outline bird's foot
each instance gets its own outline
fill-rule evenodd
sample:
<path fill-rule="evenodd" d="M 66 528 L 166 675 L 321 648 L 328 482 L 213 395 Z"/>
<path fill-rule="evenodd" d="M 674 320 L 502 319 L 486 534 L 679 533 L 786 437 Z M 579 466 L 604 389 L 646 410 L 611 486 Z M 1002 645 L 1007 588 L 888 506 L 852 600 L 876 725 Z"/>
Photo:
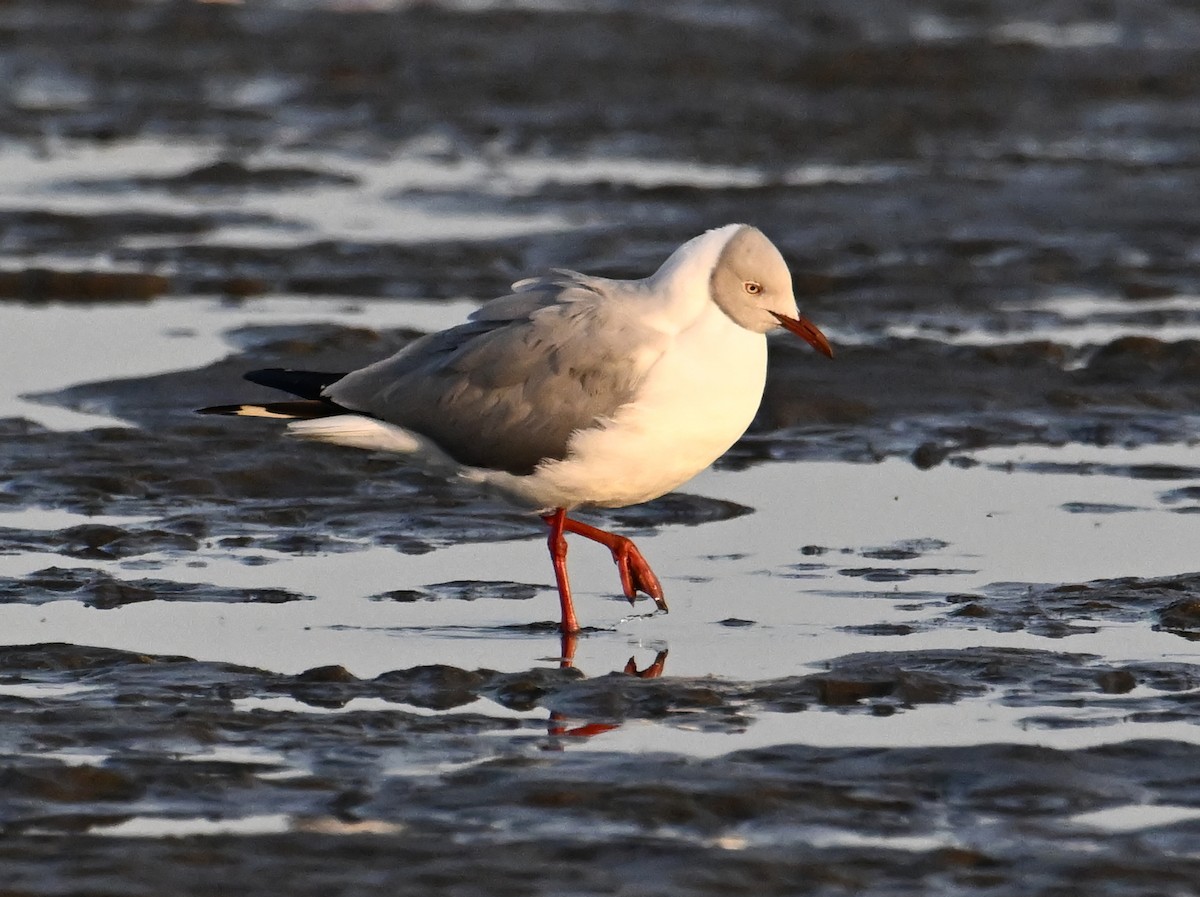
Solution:
<path fill-rule="evenodd" d="M 667 612 L 668 608 L 661 584 L 641 552 L 629 538 L 609 532 L 567 517 L 565 510 L 560 508 L 551 514 L 544 515 L 543 519 L 551 528 L 550 543 L 561 595 L 564 589 L 566 575 L 565 564 L 566 547 L 561 537 L 565 531 L 577 534 L 608 547 L 620 574 L 623 591 L 630 603 L 634 603 L 638 592 L 643 592 L 652 599 L 660 610 Z M 570 631 L 567 625 L 564 605 L 564 632 Z"/>
<path fill-rule="evenodd" d="M 618 568 L 624 593 L 632 605 L 638 592 L 642 592 L 652 599 L 660 610 L 667 612 L 668 608 L 660 581 L 634 543 L 626 537 L 612 536 L 613 544 L 609 545 L 614 562 Z"/>

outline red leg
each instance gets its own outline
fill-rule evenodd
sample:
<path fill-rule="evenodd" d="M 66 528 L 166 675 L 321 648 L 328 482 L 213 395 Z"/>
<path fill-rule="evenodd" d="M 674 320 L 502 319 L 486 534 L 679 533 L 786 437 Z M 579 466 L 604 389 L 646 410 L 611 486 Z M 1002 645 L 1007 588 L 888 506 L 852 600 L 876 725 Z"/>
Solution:
<path fill-rule="evenodd" d="M 619 571 L 625 596 L 633 603 L 638 591 L 643 592 L 654 600 L 660 610 L 668 610 L 660 582 L 641 553 L 630 539 L 565 517 L 565 513 L 560 510 L 562 529 L 585 537 L 609 548 Z"/>
<path fill-rule="evenodd" d="M 552 514 L 544 515 L 543 520 L 549 525 L 548 545 L 555 573 L 560 600 L 562 617 L 560 629 L 565 634 L 577 633 L 580 629 L 574 610 L 566 565 L 567 545 L 563 532 L 567 521 L 565 509 L 559 508 Z"/>

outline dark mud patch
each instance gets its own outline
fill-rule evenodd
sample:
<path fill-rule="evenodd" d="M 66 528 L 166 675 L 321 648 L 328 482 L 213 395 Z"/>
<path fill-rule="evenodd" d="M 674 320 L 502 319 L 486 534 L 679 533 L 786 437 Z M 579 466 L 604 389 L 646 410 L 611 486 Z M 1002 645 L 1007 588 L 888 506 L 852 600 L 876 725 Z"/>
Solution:
<path fill-rule="evenodd" d="M 866 581 L 875 582 L 900 582 L 907 581 L 915 577 L 946 575 L 958 575 L 975 571 L 951 568 L 923 568 L 919 567 L 907 568 L 885 567 L 840 568 L 837 572 L 843 576 L 860 578 Z"/>
<path fill-rule="evenodd" d="M 194 531 L 180 531 L 178 527 L 147 526 L 122 526 L 107 524 L 81 524 L 59 530 L 44 532 L 31 532 L 19 529 L 0 528 L 0 554 L 11 554 L 27 552 L 45 552 L 76 558 L 95 560 L 109 560 L 132 557 L 153 552 L 182 552 L 195 551 L 201 544 Z"/>
<path fill-rule="evenodd" d="M 1123 477 L 1139 480 L 1158 481 L 1171 481 L 1200 479 L 1200 467 L 1155 463 L 1129 464 L 1115 464 L 1096 462 L 1014 461 L 993 466 L 1006 471 L 1020 470 L 1033 473 L 1064 474 L 1083 476 L 1097 475 Z M 1194 497 L 1195 493 L 1188 492 L 1195 487 L 1182 487 L 1163 494 L 1162 501 L 1171 502 Z"/>
<path fill-rule="evenodd" d="M 1095 515 L 1100 514 L 1117 514 L 1140 510 L 1135 506 L 1105 503 L 1083 502 L 1069 502 L 1060 506 L 1062 510 L 1071 513 Z"/>
<path fill-rule="evenodd" d="M 948 547 L 949 543 L 937 539 L 927 538 L 915 538 L 902 540 L 891 545 L 877 547 L 865 549 L 860 553 L 866 558 L 884 560 L 910 560 L 918 558 L 930 552 L 936 552 Z"/>
<path fill-rule="evenodd" d="M 996 446 L 1085 444 L 1132 445 L 1188 441 L 1193 436 L 1190 416 L 1200 397 L 1193 374 L 1200 343 L 1165 344 L 1150 339 L 1169 361 L 1132 366 L 1120 380 L 1094 376 L 1091 362 L 1080 368 L 1069 366 L 1059 348 L 1036 344 L 1001 347 L 952 346 L 916 340 L 888 341 L 874 345 L 845 347 L 832 364 L 817 364 L 788 343 L 775 343 L 772 373 L 756 426 L 722 463 L 734 466 L 761 458 L 871 460 L 889 456 L 909 457 L 918 468 L 927 469 L 965 452 Z"/>
<path fill-rule="evenodd" d="M 358 452 L 312 450 L 268 428 L 236 428 L 190 423 L 176 428 L 94 430 L 83 432 L 54 432 L 15 424 L 7 427 L 6 451 L 0 459 L 0 503 L 65 509 L 86 515 L 151 516 L 154 523 L 84 524 L 53 531 L 6 529 L 0 532 L 0 551 L 44 551 L 85 558 L 135 558 L 149 553 L 175 555 L 208 550 L 244 558 L 269 550 L 300 554 L 357 549 L 371 543 L 420 554 L 451 542 L 529 537 L 542 533 L 540 520 L 499 505 L 484 514 L 477 494 L 422 475 L 393 461 Z M 197 439 L 207 445 L 203 454 L 196 451 Z"/>
<path fill-rule="evenodd" d="M 301 190 L 324 186 L 352 187 L 358 183 L 357 179 L 349 175 L 299 166 L 261 166 L 230 159 L 209 163 L 175 175 L 159 177 L 138 177 L 106 181 L 92 180 L 62 184 L 61 189 L 68 191 L 124 192 L 141 189 L 158 189 L 182 193 L 200 193 Z"/>
<path fill-rule="evenodd" d="M 483 599 L 528 600 L 544 590 L 545 586 L 523 583 L 496 581 L 470 580 L 468 581 L 452 581 L 428 585 L 422 590 L 396 590 L 373 596 L 371 600 L 386 600 L 407 603 L 416 601 L 445 599 L 471 601 Z"/>
<path fill-rule="evenodd" d="M 170 280 L 162 275 L 137 272 L 67 271 L 42 268 L 32 268 L 17 272 L 0 272 L 0 299 L 17 299 L 34 302 L 110 302 L 149 301 L 162 295 L 170 289 Z"/>
<path fill-rule="evenodd" d="M 953 608 L 944 614 L 911 625 L 920 632 L 949 625 L 1000 631 L 1026 631 L 1045 638 L 1064 638 L 1074 635 L 1092 633 L 1109 624 L 1143 623 L 1192 641 L 1200 640 L 1200 574 L 1191 573 L 1157 578 L 1130 577 L 1069 584 L 998 583 L 976 593 L 914 596 L 920 607 L 948 604 Z"/>
<path fill-rule="evenodd" d="M 234 589 L 207 584 L 188 583 L 151 579 L 123 580 L 97 569 L 49 567 L 21 577 L 0 577 L 0 602 L 35 604 L 64 600 L 74 600 L 98 609 L 112 609 L 147 601 L 195 601 L 229 603 L 281 603 L 304 599 L 308 597 L 281 589 Z"/>
<path fill-rule="evenodd" d="M 805 556 L 822 559 L 788 565 L 784 576 L 804 578 L 820 572 L 836 570 L 838 575 L 876 582 L 903 582 L 917 577 L 970 574 L 977 571 L 967 569 L 920 566 L 838 566 L 828 562 L 851 556 L 866 560 L 899 562 L 919 560 L 928 554 L 935 554 L 950 546 L 946 541 L 929 537 L 911 537 L 886 545 L 871 546 L 858 549 L 845 547 L 837 549 L 811 545 L 802 547 L 800 553 Z"/>
<path fill-rule="evenodd" d="M 98 245 L 108 245 L 111 240 L 153 236 L 174 236 L 180 239 L 192 239 L 216 226 L 217 220 L 205 214 L 177 215 L 162 213 L 117 210 L 92 213 L 54 211 L 34 207 L 0 210 L 0 224 L 10 251 L 16 254 L 53 251 L 70 253 L 74 250 L 96 249 Z M 32 268 L 28 273 L 6 272 L 4 276 L 9 298 L 39 298 L 37 290 L 31 295 L 15 291 L 13 285 L 32 282 L 39 289 L 45 276 L 37 273 L 41 269 Z M 43 296 L 48 299 L 62 299 L 64 290 Z M 114 281 L 97 278 L 97 282 L 110 284 Z"/>

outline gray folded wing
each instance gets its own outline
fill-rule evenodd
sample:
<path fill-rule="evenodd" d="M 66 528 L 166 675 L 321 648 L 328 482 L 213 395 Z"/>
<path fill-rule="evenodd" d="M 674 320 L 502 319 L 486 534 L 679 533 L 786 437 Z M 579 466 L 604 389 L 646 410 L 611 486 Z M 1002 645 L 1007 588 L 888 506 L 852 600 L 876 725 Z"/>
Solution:
<path fill-rule="evenodd" d="M 542 460 L 564 458 L 572 432 L 601 424 L 635 396 L 647 372 L 665 348 L 665 337 L 639 323 L 635 310 L 639 284 L 599 279 L 559 270 L 554 276 L 515 283 L 512 294 L 483 305 L 465 324 L 421 338 L 390 358 L 349 374 L 326 389 L 325 395 L 344 407 L 367 413 L 430 437 L 460 463 L 527 474 Z"/>

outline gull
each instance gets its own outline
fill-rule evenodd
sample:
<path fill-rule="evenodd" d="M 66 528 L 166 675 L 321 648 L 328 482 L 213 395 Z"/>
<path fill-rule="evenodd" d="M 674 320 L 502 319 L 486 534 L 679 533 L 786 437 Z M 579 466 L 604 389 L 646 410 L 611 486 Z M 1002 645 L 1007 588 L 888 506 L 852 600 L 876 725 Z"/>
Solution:
<path fill-rule="evenodd" d="M 672 491 L 706 469 L 743 435 L 757 412 L 766 383 L 768 333 L 783 327 L 831 358 L 833 350 L 821 330 L 798 313 L 788 266 L 773 243 L 754 226 L 730 223 L 684 242 L 650 277 L 634 280 L 607 279 L 563 269 L 514 283 L 509 293 L 484 304 L 459 325 L 419 338 L 390 357 L 346 374 L 265 368 L 245 374 L 245 379 L 290 393 L 300 400 L 208 407 L 202 413 L 287 419 L 289 436 L 401 455 L 429 473 L 472 483 L 488 493 L 536 511 L 549 527 L 548 543 L 561 607 L 561 631 L 565 636 L 580 632 L 567 572 L 567 532 L 608 547 L 618 569 L 624 594 L 632 604 L 640 591 L 667 611 L 662 584 L 632 540 L 567 516 L 580 507 L 616 508 L 642 503 Z"/>

